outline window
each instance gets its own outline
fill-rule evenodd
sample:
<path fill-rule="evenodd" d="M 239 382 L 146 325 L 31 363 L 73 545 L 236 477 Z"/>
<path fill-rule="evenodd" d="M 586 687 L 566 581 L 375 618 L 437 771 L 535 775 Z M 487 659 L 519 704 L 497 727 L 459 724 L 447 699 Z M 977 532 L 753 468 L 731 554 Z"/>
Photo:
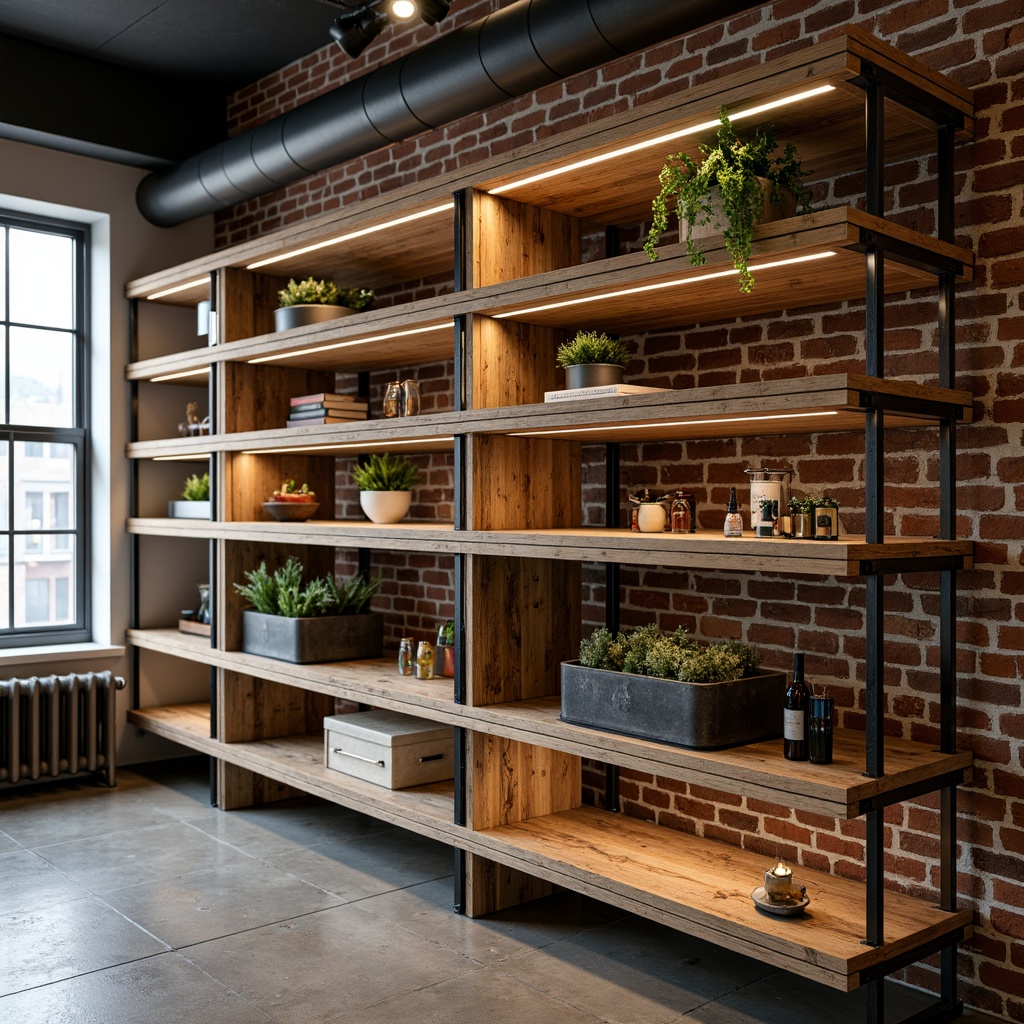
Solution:
<path fill-rule="evenodd" d="M 0 502 L 0 644 L 7 647 L 83 641 L 90 639 L 85 567 L 88 563 L 86 481 L 88 459 L 86 366 L 88 354 L 86 260 L 88 230 L 85 226 L 0 212 Z"/>

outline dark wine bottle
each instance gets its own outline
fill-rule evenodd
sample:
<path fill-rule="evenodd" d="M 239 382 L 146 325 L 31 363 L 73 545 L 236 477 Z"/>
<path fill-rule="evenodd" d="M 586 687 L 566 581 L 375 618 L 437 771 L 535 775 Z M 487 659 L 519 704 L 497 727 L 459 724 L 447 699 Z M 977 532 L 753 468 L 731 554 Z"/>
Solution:
<path fill-rule="evenodd" d="M 794 653 L 793 679 L 785 692 L 784 715 L 784 755 L 786 759 L 800 761 L 809 759 L 808 727 L 808 710 L 810 694 L 804 680 L 803 653 Z"/>

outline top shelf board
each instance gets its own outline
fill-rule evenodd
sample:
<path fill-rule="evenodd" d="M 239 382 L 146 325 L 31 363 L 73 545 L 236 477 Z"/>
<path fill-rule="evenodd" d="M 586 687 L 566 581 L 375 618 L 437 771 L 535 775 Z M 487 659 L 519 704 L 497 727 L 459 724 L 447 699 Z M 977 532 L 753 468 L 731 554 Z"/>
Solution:
<path fill-rule="evenodd" d="M 889 94 L 901 87 L 913 100 L 911 108 L 890 101 L 885 104 L 886 161 L 935 151 L 937 131 L 920 106 L 940 107 L 957 126 L 957 137 L 963 141 L 974 136 L 972 92 L 859 30 L 849 27 L 842 35 L 785 56 L 541 140 L 440 177 L 354 202 L 354 214 L 341 208 L 246 243 L 134 281 L 127 286 L 127 296 L 189 306 L 209 297 L 209 274 L 223 267 L 249 268 L 280 276 L 331 276 L 343 284 L 376 287 L 451 272 L 454 265 L 453 193 L 476 188 L 603 225 L 633 223 L 648 216 L 660 168 L 667 155 L 682 150 L 692 151 L 715 135 L 719 108 L 724 105 L 745 129 L 772 124 L 779 140 L 797 142 L 803 164 L 817 180 L 864 167 L 864 93 L 857 81 L 872 66 L 886 75 Z"/>

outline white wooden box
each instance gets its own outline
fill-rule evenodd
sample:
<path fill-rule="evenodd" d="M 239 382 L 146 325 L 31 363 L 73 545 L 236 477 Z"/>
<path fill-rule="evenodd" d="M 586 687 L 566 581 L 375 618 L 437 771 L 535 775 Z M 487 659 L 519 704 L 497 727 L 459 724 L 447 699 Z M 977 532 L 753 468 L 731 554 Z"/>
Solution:
<path fill-rule="evenodd" d="M 392 789 L 400 789 L 454 778 L 454 728 L 390 710 L 375 710 L 327 717 L 324 721 L 325 739 L 325 764 L 328 768 Z"/>

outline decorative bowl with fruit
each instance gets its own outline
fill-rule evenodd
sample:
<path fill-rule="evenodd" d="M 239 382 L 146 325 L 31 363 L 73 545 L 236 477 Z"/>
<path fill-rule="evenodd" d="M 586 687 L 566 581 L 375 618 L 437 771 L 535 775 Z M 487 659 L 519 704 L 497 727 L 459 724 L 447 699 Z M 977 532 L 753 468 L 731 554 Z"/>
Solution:
<path fill-rule="evenodd" d="M 295 522 L 310 519 L 316 512 L 319 507 L 315 493 L 309 489 L 308 484 L 296 485 L 294 480 L 283 481 L 280 488 L 274 491 L 271 499 L 263 502 L 263 508 L 275 519 L 282 522 Z"/>

